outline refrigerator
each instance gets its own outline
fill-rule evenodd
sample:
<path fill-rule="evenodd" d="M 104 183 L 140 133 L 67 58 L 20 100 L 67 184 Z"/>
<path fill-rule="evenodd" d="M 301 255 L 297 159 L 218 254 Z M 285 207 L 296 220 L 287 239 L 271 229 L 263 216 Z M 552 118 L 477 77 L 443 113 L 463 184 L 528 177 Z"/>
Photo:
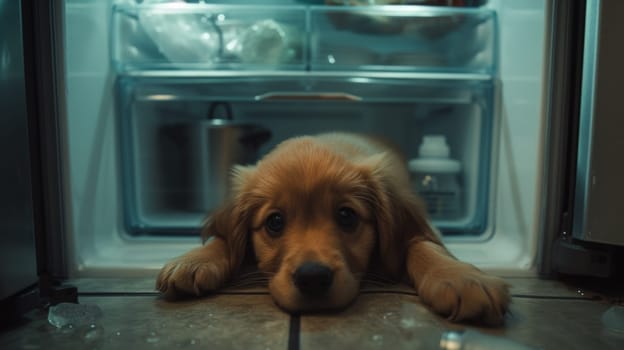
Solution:
<path fill-rule="evenodd" d="M 0 67 L 3 155 L 8 171 L 3 171 L 2 256 L 16 264 L 2 264 L 2 305 L 15 305 L 30 285 L 47 299 L 71 298 L 72 291 L 59 290 L 56 282 L 67 278 L 153 276 L 165 261 L 200 244 L 198 233 L 202 222 L 227 194 L 227 174 L 232 163 L 252 163 L 288 137 L 331 131 L 367 133 L 390 140 L 403 152 L 414 180 L 412 189 L 422 196 L 433 224 L 442 232 L 445 243 L 455 256 L 491 272 L 551 276 L 562 274 L 608 277 L 614 274 L 617 253 L 624 241 L 617 216 L 622 210 L 624 168 L 618 154 L 624 147 L 619 131 L 623 125 L 617 104 L 618 86 L 624 77 L 622 48 L 618 40 L 624 6 L 620 1 L 494 0 L 482 1 L 270 1 L 63 0 L 47 1 L 0 1 L 2 23 Z M 18 249 L 29 252 L 10 258 Z M 436 166 L 422 160 L 434 157 Z"/>

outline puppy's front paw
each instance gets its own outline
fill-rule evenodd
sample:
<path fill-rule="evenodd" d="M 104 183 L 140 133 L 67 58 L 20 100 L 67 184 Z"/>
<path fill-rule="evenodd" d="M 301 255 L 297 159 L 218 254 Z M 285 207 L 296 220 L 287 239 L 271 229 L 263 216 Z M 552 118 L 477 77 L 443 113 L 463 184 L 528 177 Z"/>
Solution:
<path fill-rule="evenodd" d="M 227 277 L 227 262 L 223 261 L 211 261 L 207 262 L 182 256 L 167 263 L 161 270 L 157 278 L 156 288 L 163 293 L 168 298 L 175 298 L 181 295 L 188 294 L 201 295 L 206 292 L 213 291 L 221 286 Z"/>
<path fill-rule="evenodd" d="M 509 287 L 502 279 L 488 275 L 467 264 L 431 270 L 423 278 L 418 289 L 419 294 L 424 303 L 431 307 L 436 312 L 447 317 L 451 321 L 471 321 L 480 322 L 492 326 L 501 325 L 510 300 Z"/>

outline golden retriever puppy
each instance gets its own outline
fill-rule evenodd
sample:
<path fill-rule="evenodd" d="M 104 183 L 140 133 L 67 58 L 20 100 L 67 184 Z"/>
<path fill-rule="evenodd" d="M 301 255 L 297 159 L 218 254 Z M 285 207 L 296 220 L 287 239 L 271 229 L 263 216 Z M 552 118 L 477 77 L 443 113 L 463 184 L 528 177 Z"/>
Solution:
<path fill-rule="evenodd" d="M 270 276 L 268 287 L 275 302 L 289 312 L 336 309 L 349 305 L 357 296 L 361 278 L 371 266 L 380 267 L 389 277 L 408 280 L 417 291 L 422 301 L 434 311 L 453 321 L 473 321 L 496 325 L 502 323 L 510 298 L 507 284 L 499 278 L 487 275 L 471 265 L 456 260 L 445 248 L 429 224 L 423 207 L 411 190 L 404 160 L 390 148 L 371 138 L 350 134 L 331 133 L 312 137 L 296 137 L 283 142 L 254 166 L 237 166 L 233 171 L 233 186 L 230 199 L 208 219 L 203 229 L 203 236 L 209 239 L 205 244 L 167 263 L 162 269 L 157 279 L 157 289 L 171 297 L 182 294 L 200 295 L 217 289 L 239 270 L 247 251 L 253 251 L 259 270 Z"/>

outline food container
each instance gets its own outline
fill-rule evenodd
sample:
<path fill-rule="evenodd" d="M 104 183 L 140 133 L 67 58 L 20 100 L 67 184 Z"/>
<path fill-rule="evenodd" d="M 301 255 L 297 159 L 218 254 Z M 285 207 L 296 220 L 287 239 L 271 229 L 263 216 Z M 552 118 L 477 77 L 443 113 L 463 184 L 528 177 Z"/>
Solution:
<path fill-rule="evenodd" d="M 174 150 L 169 149 L 161 161 L 161 170 L 165 173 L 169 196 L 171 206 L 184 210 L 208 212 L 216 208 L 226 199 L 230 186 L 230 176 L 233 166 L 239 164 L 251 164 L 257 161 L 260 147 L 270 139 L 271 131 L 257 124 L 234 121 L 230 104 L 222 102 L 215 102 L 210 107 L 207 119 L 166 125 L 161 128 L 161 143 L 169 148 L 173 146 Z M 217 111 L 219 107 L 226 112 L 224 116 L 218 116 Z"/>

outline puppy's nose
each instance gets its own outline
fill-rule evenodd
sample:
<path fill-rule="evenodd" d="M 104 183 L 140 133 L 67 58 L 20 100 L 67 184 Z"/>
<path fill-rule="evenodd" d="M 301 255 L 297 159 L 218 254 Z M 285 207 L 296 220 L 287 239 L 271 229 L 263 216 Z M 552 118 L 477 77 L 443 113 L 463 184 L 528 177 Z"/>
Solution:
<path fill-rule="evenodd" d="M 294 282 L 301 293 L 307 296 L 319 296 L 325 293 L 331 286 L 333 279 L 333 271 L 328 267 L 319 263 L 313 262 L 305 262 L 297 268 L 293 276 Z"/>

